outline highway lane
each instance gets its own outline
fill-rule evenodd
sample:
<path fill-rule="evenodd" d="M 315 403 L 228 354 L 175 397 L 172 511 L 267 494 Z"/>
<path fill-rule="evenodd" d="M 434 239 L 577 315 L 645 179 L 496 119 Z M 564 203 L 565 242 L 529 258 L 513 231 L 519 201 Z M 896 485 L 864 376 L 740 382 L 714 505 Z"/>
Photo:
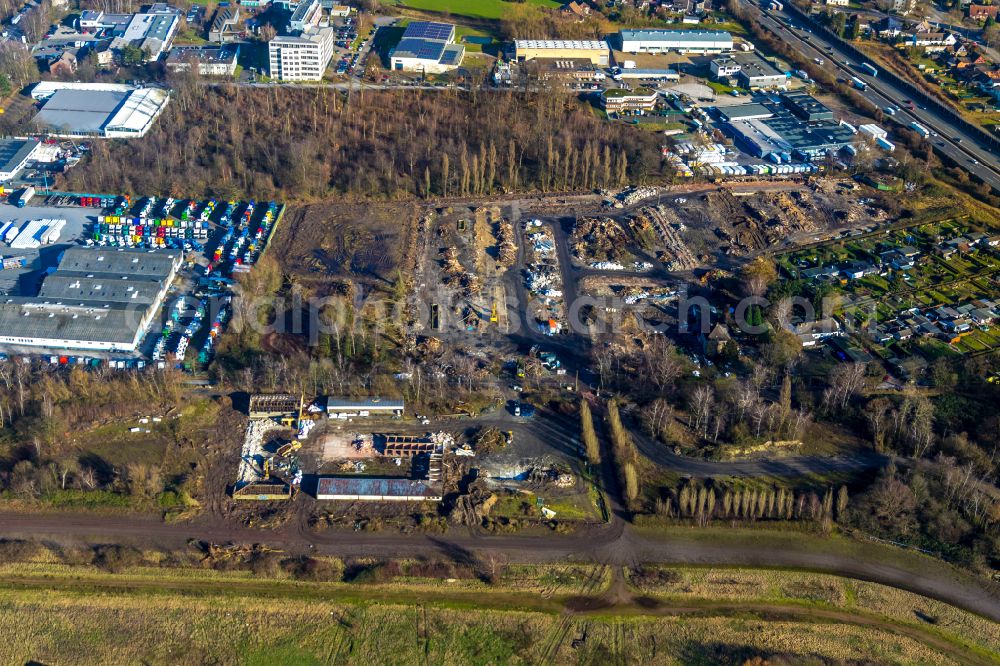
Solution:
<path fill-rule="evenodd" d="M 873 77 L 857 68 L 861 63 L 844 49 L 838 41 L 818 31 L 808 32 L 802 29 L 801 22 L 786 11 L 778 11 L 761 8 L 760 24 L 811 60 L 818 58 L 836 67 L 846 78 L 857 77 L 867 84 L 867 90 L 857 92 L 870 102 L 882 109 L 892 105 L 900 110 L 893 116 L 885 116 L 907 127 L 912 121 L 919 122 L 938 135 L 930 137 L 935 151 L 947 156 L 972 175 L 1000 191 L 1000 162 L 994 154 L 982 144 L 980 137 L 974 136 L 953 125 L 947 110 L 936 106 L 905 108 L 903 101 L 911 98 L 911 94 L 884 78 Z"/>

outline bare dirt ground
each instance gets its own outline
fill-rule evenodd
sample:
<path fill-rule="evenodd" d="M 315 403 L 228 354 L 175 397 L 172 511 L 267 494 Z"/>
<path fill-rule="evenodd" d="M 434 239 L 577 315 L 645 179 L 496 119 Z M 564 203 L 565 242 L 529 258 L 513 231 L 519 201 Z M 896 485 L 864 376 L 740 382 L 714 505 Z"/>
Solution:
<path fill-rule="evenodd" d="M 414 203 L 360 205 L 337 203 L 303 205 L 289 210 L 279 227 L 270 250 L 285 270 L 298 276 L 321 295 L 330 290 L 330 279 L 364 279 L 384 283 L 394 280 L 404 258 L 404 251 L 419 213 L 418 205 Z"/>

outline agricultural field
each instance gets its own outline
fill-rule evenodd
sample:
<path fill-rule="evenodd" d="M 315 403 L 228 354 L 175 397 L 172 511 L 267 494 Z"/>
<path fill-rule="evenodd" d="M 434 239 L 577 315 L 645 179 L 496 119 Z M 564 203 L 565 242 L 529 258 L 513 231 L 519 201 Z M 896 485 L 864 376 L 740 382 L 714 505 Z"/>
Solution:
<path fill-rule="evenodd" d="M 0 589 L 0 634 L 13 637 L 0 645 L 0 659 L 5 663 L 306 664 L 465 663 L 742 663 L 755 657 L 793 662 L 987 663 L 995 657 L 991 626 L 979 618 L 880 586 L 809 574 L 711 569 L 647 570 L 628 572 L 626 584 L 615 583 L 606 570 L 595 577 L 584 574 L 583 597 L 551 584 L 536 594 L 502 588 L 464 592 L 462 582 L 438 584 L 434 591 L 414 580 L 389 585 L 324 583 L 275 585 L 241 574 L 186 570 L 175 573 L 163 571 L 152 581 L 139 570 L 108 574 L 86 567 L 46 569 L 47 579 L 39 580 L 29 567 L 6 565 L 4 580 L 19 582 L 18 587 Z M 28 614 L 34 619 L 29 625 L 19 620 Z"/>
<path fill-rule="evenodd" d="M 504 0 L 396 0 L 397 6 L 430 12 L 447 13 L 453 16 L 462 16 L 481 19 L 499 20 L 519 3 L 511 2 Z M 527 0 L 528 4 L 546 8 L 556 9 L 562 4 L 556 0 Z"/>

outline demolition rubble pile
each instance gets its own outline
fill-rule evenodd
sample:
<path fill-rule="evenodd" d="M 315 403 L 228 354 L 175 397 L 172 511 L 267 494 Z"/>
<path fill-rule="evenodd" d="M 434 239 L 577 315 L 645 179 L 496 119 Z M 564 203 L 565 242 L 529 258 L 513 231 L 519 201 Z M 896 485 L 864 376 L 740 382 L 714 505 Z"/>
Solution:
<path fill-rule="evenodd" d="M 465 270 L 458 258 L 458 250 L 452 246 L 443 250 L 442 264 L 443 280 L 446 285 L 453 288 L 460 288 L 466 297 L 479 292 L 481 285 L 479 279 L 475 274 Z"/>
<path fill-rule="evenodd" d="M 498 259 L 499 263 L 505 267 L 510 267 L 516 262 L 517 254 L 517 247 L 515 239 L 515 233 L 513 225 L 506 219 L 501 219 L 498 225 L 497 239 Z"/>
<path fill-rule="evenodd" d="M 664 262 L 668 270 L 690 270 L 698 265 L 697 259 L 686 244 L 681 234 L 684 224 L 670 219 L 670 214 L 667 208 L 663 206 L 654 207 L 650 206 L 642 208 L 635 213 L 630 221 L 630 225 L 639 229 L 652 228 L 655 232 L 664 248 L 661 258 Z"/>
<path fill-rule="evenodd" d="M 620 264 L 621 268 L 608 270 L 622 270 L 630 257 L 626 248 L 629 241 L 628 235 L 616 221 L 606 217 L 595 218 L 591 217 L 582 217 L 577 220 L 569 240 L 570 246 L 576 259 L 584 263 L 595 264 L 603 263 L 612 264 Z"/>

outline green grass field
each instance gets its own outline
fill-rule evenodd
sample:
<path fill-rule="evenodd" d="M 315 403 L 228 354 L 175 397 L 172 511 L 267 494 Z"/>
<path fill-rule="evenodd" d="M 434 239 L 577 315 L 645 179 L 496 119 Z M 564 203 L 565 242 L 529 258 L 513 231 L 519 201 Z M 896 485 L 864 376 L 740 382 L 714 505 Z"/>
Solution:
<path fill-rule="evenodd" d="M 506 12 L 517 6 L 518 3 L 508 2 L 501 0 L 398 0 L 396 4 L 403 7 L 432 12 L 446 12 L 455 16 L 465 16 L 473 18 L 497 20 L 502 18 Z M 526 0 L 527 4 L 550 8 L 558 8 L 562 4 L 554 0 Z"/>
<path fill-rule="evenodd" d="M 688 567 L 658 569 L 642 581 L 632 578 L 614 596 L 641 594 L 644 603 L 604 602 L 595 596 L 589 607 L 546 568 L 542 593 L 489 588 L 465 589 L 463 583 L 427 579 L 389 585 L 308 583 L 256 579 L 248 573 L 193 570 L 130 570 L 113 576 L 88 566 L 5 565 L 0 590 L 0 633 L 11 638 L 0 643 L 0 663 L 297 664 L 481 664 L 560 663 L 740 664 L 757 656 L 778 663 L 834 663 L 925 664 L 994 663 L 997 643 L 991 623 L 948 606 L 878 585 L 807 573 Z M 614 583 L 608 571 L 583 593 L 599 596 Z"/>

